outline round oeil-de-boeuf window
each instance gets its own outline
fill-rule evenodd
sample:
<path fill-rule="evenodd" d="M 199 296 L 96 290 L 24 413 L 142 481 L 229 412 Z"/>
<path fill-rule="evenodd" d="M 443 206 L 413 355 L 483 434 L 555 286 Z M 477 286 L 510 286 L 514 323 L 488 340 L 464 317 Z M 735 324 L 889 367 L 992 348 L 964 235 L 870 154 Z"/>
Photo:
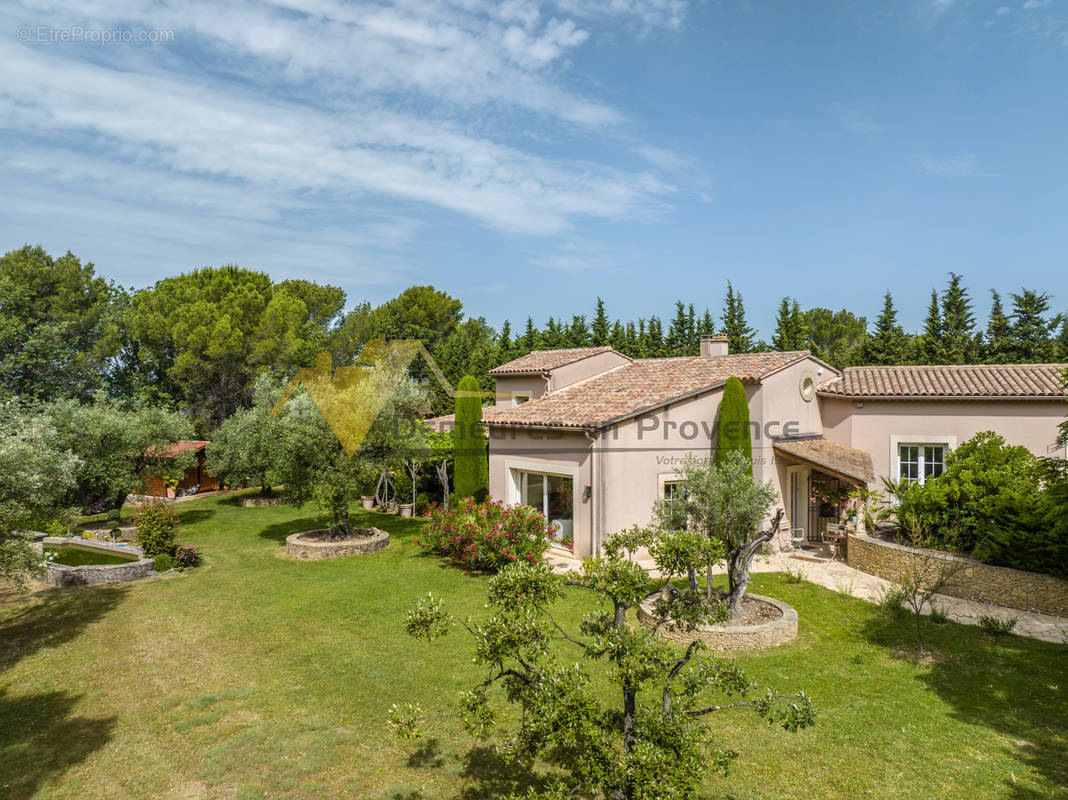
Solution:
<path fill-rule="evenodd" d="M 801 377 L 799 387 L 802 398 L 807 402 L 809 402 L 814 398 L 816 389 L 814 377 L 810 374 L 806 374 Z"/>

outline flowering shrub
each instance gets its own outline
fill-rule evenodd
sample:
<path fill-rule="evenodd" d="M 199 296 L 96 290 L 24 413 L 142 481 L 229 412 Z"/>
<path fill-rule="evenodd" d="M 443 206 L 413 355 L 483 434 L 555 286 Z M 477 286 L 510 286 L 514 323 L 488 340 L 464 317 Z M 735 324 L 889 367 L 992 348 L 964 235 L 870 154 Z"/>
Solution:
<path fill-rule="evenodd" d="M 539 563 L 549 545 L 549 530 L 544 515 L 532 507 L 521 505 L 506 507 L 499 501 L 476 502 L 471 498 L 461 498 L 447 511 L 432 505 L 429 510 L 430 523 L 419 539 L 419 546 L 425 550 L 450 558 L 469 569 L 496 571 L 513 562 Z"/>
<path fill-rule="evenodd" d="M 173 560 L 174 567 L 181 570 L 197 566 L 199 562 L 199 555 L 195 547 L 187 545 L 183 546 L 178 546 L 175 552 Z"/>
<path fill-rule="evenodd" d="M 175 539 L 179 518 L 179 513 L 172 503 L 153 502 L 144 506 L 136 519 L 138 541 L 145 555 L 151 558 L 160 554 L 173 555 L 175 548 Z"/>

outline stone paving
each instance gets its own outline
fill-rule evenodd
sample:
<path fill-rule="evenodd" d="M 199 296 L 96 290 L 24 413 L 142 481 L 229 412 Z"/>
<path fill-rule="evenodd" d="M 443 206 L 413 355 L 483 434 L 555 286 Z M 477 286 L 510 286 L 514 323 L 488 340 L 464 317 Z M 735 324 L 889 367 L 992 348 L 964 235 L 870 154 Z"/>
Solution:
<path fill-rule="evenodd" d="M 847 594 L 869 602 L 877 602 L 889 585 L 888 581 L 852 568 L 842 561 L 830 559 L 825 552 L 817 550 L 810 554 L 803 552 L 780 552 L 754 559 L 751 572 L 790 572 L 799 575 L 808 581 L 838 592 Z M 938 608 L 945 611 L 949 619 L 963 624 L 978 625 L 980 616 L 984 615 L 1018 619 L 1013 633 L 1033 638 L 1058 643 L 1068 643 L 1068 618 L 979 603 L 943 595 L 936 595 L 934 601 Z M 563 572 L 580 566 L 580 560 L 571 554 L 553 548 L 547 556 L 556 571 Z M 652 560 L 646 552 L 640 550 L 632 559 L 656 577 L 658 573 Z M 726 569 L 721 566 L 715 571 L 721 575 Z"/>

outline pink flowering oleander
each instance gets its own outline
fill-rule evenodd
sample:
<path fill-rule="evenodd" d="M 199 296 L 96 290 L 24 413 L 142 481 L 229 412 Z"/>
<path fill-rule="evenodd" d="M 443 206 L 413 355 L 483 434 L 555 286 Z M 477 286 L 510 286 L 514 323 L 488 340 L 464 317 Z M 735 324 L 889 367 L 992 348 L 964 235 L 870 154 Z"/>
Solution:
<path fill-rule="evenodd" d="M 482 571 L 495 571 L 513 562 L 539 563 L 549 543 L 549 528 L 542 513 L 529 506 L 517 506 L 505 507 L 502 502 L 490 500 L 480 504 L 466 498 L 447 511 L 435 506 L 428 511 L 430 522 L 418 539 L 421 549 L 452 559 L 470 569 Z"/>

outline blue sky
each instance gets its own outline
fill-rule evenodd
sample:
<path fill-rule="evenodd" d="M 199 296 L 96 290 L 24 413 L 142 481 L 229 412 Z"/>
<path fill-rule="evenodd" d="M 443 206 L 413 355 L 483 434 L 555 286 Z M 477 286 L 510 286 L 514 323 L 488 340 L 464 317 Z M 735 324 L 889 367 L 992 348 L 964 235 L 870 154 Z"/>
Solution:
<path fill-rule="evenodd" d="M 931 288 L 942 286 L 950 269 L 963 274 L 984 316 L 990 287 L 1007 293 L 1024 286 L 1054 293 L 1056 310 L 1068 309 L 1068 14 L 1066 0 L 906 0 L 900 3 L 692 3 L 681 0 L 532 0 L 370 3 L 292 0 L 269 4 L 120 0 L 28 1 L 0 9 L 0 242 L 5 250 L 36 242 L 57 253 L 72 250 L 124 285 L 140 286 L 199 266 L 229 263 L 341 285 L 353 301 L 381 302 L 412 283 L 433 283 L 494 324 L 590 312 L 598 294 L 614 317 L 670 316 L 676 297 L 718 314 L 727 278 L 742 292 L 752 322 L 768 337 L 779 298 L 876 315 L 885 288 L 894 291 L 906 327 L 919 327 Z M 130 42 L 101 40 L 127 30 Z"/>

